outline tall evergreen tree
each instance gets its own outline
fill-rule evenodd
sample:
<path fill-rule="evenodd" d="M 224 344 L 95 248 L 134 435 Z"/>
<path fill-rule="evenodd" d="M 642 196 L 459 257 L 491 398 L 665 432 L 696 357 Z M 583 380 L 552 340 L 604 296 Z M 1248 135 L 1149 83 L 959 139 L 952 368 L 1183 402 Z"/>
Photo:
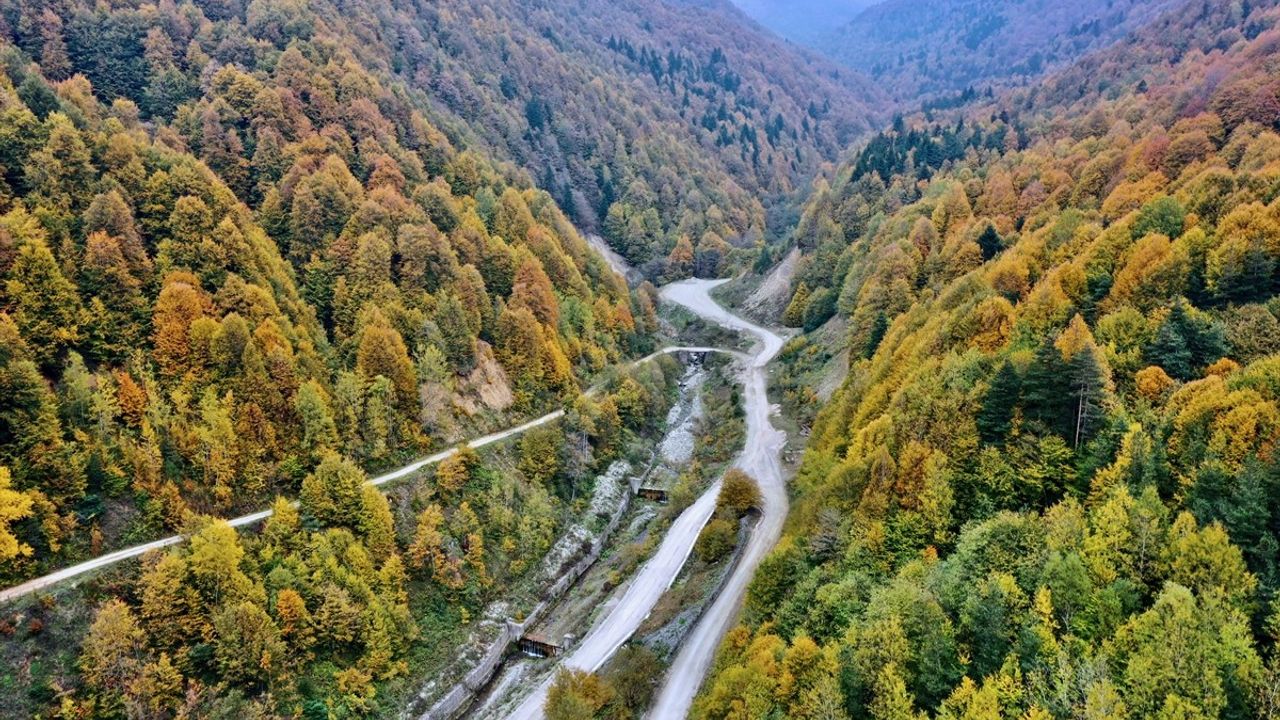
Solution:
<path fill-rule="evenodd" d="M 1090 439 L 1096 432 L 1096 422 L 1102 414 L 1102 401 L 1106 386 L 1105 372 L 1091 343 L 1087 343 L 1073 355 L 1069 362 L 1069 373 L 1073 397 L 1075 401 L 1073 444 L 1076 448 Z"/>
<path fill-rule="evenodd" d="M 863 354 L 863 358 L 871 358 L 879 347 L 889 327 L 889 322 L 887 314 L 883 311 L 877 313 L 867 339 Z"/>
<path fill-rule="evenodd" d="M 1037 423 L 1047 430 L 1066 438 L 1072 438 L 1074 429 L 1074 407 L 1067 365 L 1060 352 L 1054 345 L 1050 338 L 1046 337 L 1039 347 L 1023 381 L 1022 390 L 1024 416 L 1029 421 Z"/>
<path fill-rule="evenodd" d="M 979 237 L 977 241 L 984 261 L 991 260 L 1002 248 L 1002 240 L 993 225 L 988 225 Z"/>
<path fill-rule="evenodd" d="M 1180 299 L 1172 306 L 1168 315 L 1158 330 L 1154 339 L 1145 350 L 1146 361 L 1161 367 L 1172 377 L 1182 380 L 1188 380 L 1194 378 L 1198 370 L 1222 357 L 1226 350 L 1225 338 L 1221 329 L 1212 319 L 1196 311 L 1184 300 Z"/>
<path fill-rule="evenodd" d="M 1011 430 L 1012 422 L 1022 389 L 1022 377 L 1012 362 L 1006 360 L 998 370 L 983 398 L 982 406 L 976 417 L 977 427 L 981 438 L 984 442 L 995 443 L 1002 442 Z"/>

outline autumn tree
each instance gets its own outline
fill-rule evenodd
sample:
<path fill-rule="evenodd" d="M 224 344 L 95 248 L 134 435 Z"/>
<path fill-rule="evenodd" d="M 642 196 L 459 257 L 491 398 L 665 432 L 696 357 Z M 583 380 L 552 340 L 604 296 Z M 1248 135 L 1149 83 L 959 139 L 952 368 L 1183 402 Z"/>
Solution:
<path fill-rule="evenodd" d="M 564 434 L 551 424 L 531 429 L 522 436 L 520 443 L 520 457 L 519 466 L 521 471 L 527 478 L 544 486 L 549 486 L 559 473 L 561 465 L 561 450 L 565 441 Z"/>
<path fill-rule="evenodd" d="M 437 482 L 441 489 L 448 493 L 455 493 L 461 490 L 472 478 L 474 472 L 479 465 L 479 458 L 474 449 L 465 444 L 458 447 L 457 451 L 441 462 L 437 468 L 436 475 Z"/>
<path fill-rule="evenodd" d="M 511 307 L 528 309 L 538 321 L 553 328 L 558 324 L 560 310 L 551 282 L 538 259 L 531 254 L 525 254 L 517 267 L 511 294 Z"/>
<path fill-rule="evenodd" d="M 720 491 L 717 500 L 717 507 L 728 511 L 739 517 L 754 509 L 760 510 L 763 500 L 758 484 L 753 478 L 743 471 L 737 468 L 732 468 L 727 471 L 722 479 Z"/>
<path fill-rule="evenodd" d="M 214 648 L 219 670 L 223 677 L 234 682 L 251 686 L 270 683 L 282 672 L 288 656 L 286 647 L 272 618 L 260 607 L 253 602 L 244 601 L 229 604 L 214 616 L 213 623 L 215 635 Z"/>
<path fill-rule="evenodd" d="M 313 472 L 303 480 L 299 500 L 302 513 L 309 521 L 321 526 L 354 526 L 360 519 L 363 509 L 363 486 L 367 479 L 365 473 L 352 462 L 337 454 L 331 452 L 325 454 Z"/>
<path fill-rule="evenodd" d="M 614 691 L 595 673 L 573 669 L 561 669 L 549 689 L 543 709 L 549 720 L 591 720 L 614 698 Z"/>
<path fill-rule="evenodd" d="M 416 402 L 417 390 L 414 366 L 408 355 L 402 336 L 385 318 L 380 312 L 375 311 L 368 319 L 361 333 L 356 358 L 357 372 L 368 381 L 380 374 L 392 382 L 396 392 L 395 404 L 400 407 L 410 407 Z"/>
<path fill-rule="evenodd" d="M 17 491 L 12 488 L 12 480 L 9 468 L 0 466 L 0 562 L 9 563 L 17 558 L 31 555 L 32 548 L 15 536 L 11 527 L 14 522 L 24 519 L 32 514 L 33 500 L 28 494 Z"/>
<path fill-rule="evenodd" d="M 34 358 L 44 367 L 51 367 L 64 351 L 79 340 L 82 309 L 75 286 L 62 273 L 53 255 L 42 239 L 32 237 L 20 245 L 5 282 L 5 294 L 9 313 L 31 348 Z"/>
<path fill-rule="evenodd" d="M 807 285 L 802 281 L 794 292 L 790 301 L 783 314 L 783 321 L 786 326 L 791 327 L 799 327 L 803 325 L 804 313 L 806 309 L 811 292 Z"/>
<path fill-rule="evenodd" d="M 117 701 L 143 665 L 145 657 L 146 637 L 127 605 L 118 599 L 110 599 L 97 609 L 82 647 L 79 664 L 87 683 L 101 694 L 108 707 Z"/>

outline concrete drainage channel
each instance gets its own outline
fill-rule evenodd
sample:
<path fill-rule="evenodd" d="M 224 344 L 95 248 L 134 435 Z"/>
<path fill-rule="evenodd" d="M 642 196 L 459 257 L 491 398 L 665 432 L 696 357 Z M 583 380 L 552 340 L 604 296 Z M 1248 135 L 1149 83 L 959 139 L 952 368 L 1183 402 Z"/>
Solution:
<path fill-rule="evenodd" d="M 559 571 L 557 580 L 544 592 L 543 598 L 521 622 L 507 617 L 498 634 L 485 648 L 479 658 L 460 680 L 433 701 L 430 707 L 418 714 L 418 709 L 435 695 L 433 686 L 429 684 L 406 710 L 404 717 L 417 717 L 421 720 L 454 720 L 464 716 L 493 680 L 513 650 L 518 650 L 530 630 L 537 627 L 565 594 L 597 562 L 630 509 L 633 501 L 653 472 L 664 460 L 656 450 L 642 473 L 631 473 L 631 465 L 625 461 L 615 461 L 597 482 L 610 477 L 626 477 L 627 492 L 622 492 L 609 515 L 608 522 L 592 541 L 584 555 L 567 570 Z M 700 406 L 700 389 L 704 375 L 699 363 L 688 357 L 689 369 L 681 383 L 682 393 L 692 392 L 692 398 L 682 398 L 681 403 L 688 402 Z M 541 646 L 556 644 L 559 638 L 540 638 L 534 644 Z M 571 527 L 562 537 L 560 543 L 573 542 L 575 528 Z M 668 432 L 675 432 L 681 428 L 671 428 Z M 549 556 L 555 553 L 554 547 Z"/>
<path fill-rule="evenodd" d="M 419 717 L 423 720 L 453 720 L 459 717 L 491 680 L 512 647 L 525 635 L 526 629 L 536 626 L 559 598 L 596 562 L 618 524 L 629 508 L 640 479 L 633 478 L 629 481 L 631 492 L 625 493 L 604 531 L 592 544 L 588 553 L 565 573 L 548 591 L 545 599 L 536 605 L 523 622 L 508 619 L 503 632 L 491 643 L 479 662 L 465 677 Z"/>

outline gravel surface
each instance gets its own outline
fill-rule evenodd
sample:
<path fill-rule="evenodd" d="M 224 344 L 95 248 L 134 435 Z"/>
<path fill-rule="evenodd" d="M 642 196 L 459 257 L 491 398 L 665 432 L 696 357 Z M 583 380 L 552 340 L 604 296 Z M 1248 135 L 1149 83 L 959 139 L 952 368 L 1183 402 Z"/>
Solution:
<path fill-rule="evenodd" d="M 764 497 L 761 520 L 726 585 L 682 645 L 659 695 L 651 716 L 664 719 L 684 717 L 721 639 L 736 616 L 748 582 L 757 564 L 778 539 L 788 506 L 779 457 L 786 437 L 768 419 L 773 410 L 768 402 L 765 367 L 782 346 L 783 338 L 726 311 L 709 296 L 710 289 L 725 281 L 687 280 L 662 287 L 662 296 L 725 328 L 750 334 L 757 340 L 755 351 L 738 366 L 743 385 L 747 435 L 745 449 L 735 464 L 758 480 Z M 597 670 L 637 629 L 675 579 L 689 555 L 700 531 L 714 511 L 720 482 L 715 483 L 675 519 L 656 552 L 634 576 L 622 598 L 602 617 L 560 665 L 592 671 Z M 543 717 L 543 707 L 553 675 L 546 678 L 508 717 L 514 720 L 529 720 Z"/>

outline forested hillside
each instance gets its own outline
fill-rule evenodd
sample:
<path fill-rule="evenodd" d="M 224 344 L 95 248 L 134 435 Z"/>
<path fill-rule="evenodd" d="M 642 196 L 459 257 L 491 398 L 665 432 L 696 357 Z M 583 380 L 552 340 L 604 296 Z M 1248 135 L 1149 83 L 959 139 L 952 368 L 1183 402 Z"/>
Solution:
<path fill-rule="evenodd" d="M 2 715 L 61 710 L 68 718 L 233 713 L 372 712 L 376 684 L 405 673 L 419 622 L 455 627 L 489 598 L 491 584 L 522 576 L 541 558 L 579 483 L 661 412 L 668 383 L 661 371 L 611 383 L 594 399 L 580 399 L 581 389 L 611 365 L 651 349 L 654 320 L 650 293 L 631 294 L 526 173 L 455 144 L 430 118 L 430 102 L 366 52 L 350 19 L 317 3 L 100 4 L 0 2 L 0 388 L 0 577 L 5 585 L 119 547 L 182 530 L 193 542 L 149 563 L 139 584 L 114 587 L 83 643 L 66 644 L 77 613 L 50 598 L 1 621 L 9 667 Z M 429 493 L 394 506 L 361 482 L 372 471 L 569 404 L 567 426 L 531 434 L 524 454 L 537 460 L 498 472 L 468 453 L 442 465 Z M 267 507 L 278 496 L 303 498 L 300 512 L 280 500 L 263 536 L 240 544 L 231 528 L 207 518 Z"/>
<path fill-rule="evenodd" d="M 650 276 L 716 275 L 735 246 L 753 252 L 768 230 L 785 231 L 791 204 L 821 163 L 832 160 L 861 133 L 876 126 L 882 115 L 878 90 L 855 73 L 806 54 L 760 31 L 727 2 L 558 0 L 536 3 L 491 0 L 487 2 L 427 4 L 386 17 L 376 32 L 401 37 L 393 63 L 401 74 L 430 89 L 435 105 L 527 168 L 580 226 L 601 230 L 612 246 L 637 265 L 646 265 Z"/>
<path fill-rule="evenodd" d="M 1090 51 L 1104 48 L 1178 4 L 1178 0 L 976 0 L 885 0 L 866 9 L 846 24 L 825 33 L 815 44 L 827 55 L 870 76 L 899 101 L 917 105 L 920 99 L 941 96 L 951 98 L 971 87 L 1003 86 L 1025 82 L 1077 59 Z"/>
<path fill-rule="evenodd" d="M 816 418 L 796 481 L 788 534 L 755 575 L 742 626 L 730 633 L 694 711 L 699 718 L 1273 718 L 1280 681 L 1276 592 L 1280 585 L 1280 297 L 1280 86 L 1280 12 L 1272 4 L 1193 1 L 1119 45 L 1033 88 L 936 122 L 910 117 L 876 138 L 810 200 L 796 234 L 806 254 L 786 321 L 815 329 L 836 315 L 849 324 L 850 377 Z M 803 335 L 783 350 L 787 363 L 805 363 L 814 349 Z"/>
<path fill-rule="evenodd" d="M 811 48 L 834 28 L 841 26 L 851 21 L 863 10 L 875 4 L 877 0 L 732 0 L 742 11 L 761 24 L 783 37 Z"/>

